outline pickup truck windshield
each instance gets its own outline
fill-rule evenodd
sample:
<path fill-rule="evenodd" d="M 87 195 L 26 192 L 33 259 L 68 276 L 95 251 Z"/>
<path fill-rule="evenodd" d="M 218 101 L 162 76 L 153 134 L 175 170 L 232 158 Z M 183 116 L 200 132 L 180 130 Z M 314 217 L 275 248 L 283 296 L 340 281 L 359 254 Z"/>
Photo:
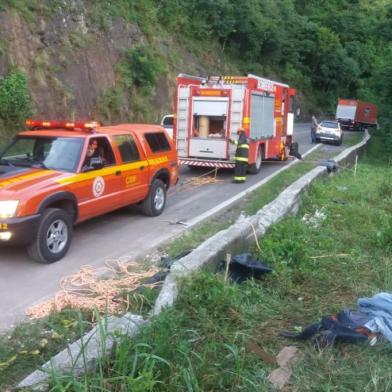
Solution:
<path fill-rule="evenodd" d="M 53 137 L 30 137 L 20 136 L 13 139 L 9 145 L 0 153 L 0 164 L 5 164 L 13 166 L 32 167 L 40 167 L 48 169 L 64 171 L 75 172 L 79 162 L 83 144 L 83 138 Z"/>

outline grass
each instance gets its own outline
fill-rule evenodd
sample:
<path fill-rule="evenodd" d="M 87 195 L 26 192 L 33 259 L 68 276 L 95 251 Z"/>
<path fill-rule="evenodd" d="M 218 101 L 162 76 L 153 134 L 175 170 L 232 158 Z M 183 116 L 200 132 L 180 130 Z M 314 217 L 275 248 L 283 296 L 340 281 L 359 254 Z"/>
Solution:
<path fill-rule="evenodd" d="M 248 343 L 252 342 L 271 355 L 276 355 L 282 347 L 293 343 L 278 336 L 278 331 L 306 325 L 325 315 L 332 314 L 343 308 L 354 308 L 357 297 L 370 296 L 378 291 L 392 291 L 391 268 L 392 233 L 392 184 L 391 165 L 383 160 L 374 140 L 369 151 L 359 164 L 356 175 L 348 170 L 316 182 L 307 195 L 297 217 L 290 217 L 274 227 L 261 240 L 261 253 L 254 247 L 250 250 L 273 268 L 274 272 L 260 281 L 249 280 L 241 285 L 225 282 L 221 275 L 202 272 L 182 281 L 178 299 L 174 307 L 165 311 L 143 330 L 135 340 L 124 339 L 116 348 L 113 354 L 98 364 L 99 371 L 90 374 L 82 386 L 90 391 L 135 391 L 274 391 L 267 378 L 274 366 L 260 359 Z M 392 388 L 392 377 L 389 360 L 392 350 L 388 344 L 380 343 L 374 347 L 363 344 L 338 346 L 322 350 L 306 342 L 298 342 L 302 357 L 294 366 L 288 391 L 386 391 Z M 317 228 L 305 223 L 302 218 L 306 213 L 312 215 L 321 208 L 325 216 Z M 82 390 L 75 387 L 77 379 L 62 379 L 52 391 L 64 391 L 66 385 L 73 385 L 68 390 Z"/>
<path fill-rule="evenodd" d="M 8 387 L 14 386 L 21 380 L 21 376 L 33 371 L 40 366 L 68 344 L 81 336 L 81 334 L 91 328 L 91 324 L 88 320 L 91 316 L 70 310 L 66 310 L 58 314 L 54 313 L 49 317 L 45 319 L 20 324 L 12 331 L 5 335 L 0 336 L 0 389 L 5 392 Z"/>

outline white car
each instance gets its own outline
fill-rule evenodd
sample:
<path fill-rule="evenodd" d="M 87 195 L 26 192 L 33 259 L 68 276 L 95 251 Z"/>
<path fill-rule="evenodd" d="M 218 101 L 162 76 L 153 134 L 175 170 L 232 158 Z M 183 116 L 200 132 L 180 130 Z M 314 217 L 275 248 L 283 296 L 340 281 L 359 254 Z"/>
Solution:
<path fill-rule="evenodd" d="M 170 114 L 170 115 L 164 115 L 161 121 L 161 126 L 163 126 L 171 138 L 173 138 L 173 120 L 174 116 Z"/>
<path fill-rule="evenodd" d="M 338 121 L 330 120 L 326 120 L 321 122 L 318 126 L 316 130 L 315 136 L 316 142 L 323 141 L 336 143 L 337 145 L 341 145 L 343 140 L 343 134 L 342 130 Z"/>

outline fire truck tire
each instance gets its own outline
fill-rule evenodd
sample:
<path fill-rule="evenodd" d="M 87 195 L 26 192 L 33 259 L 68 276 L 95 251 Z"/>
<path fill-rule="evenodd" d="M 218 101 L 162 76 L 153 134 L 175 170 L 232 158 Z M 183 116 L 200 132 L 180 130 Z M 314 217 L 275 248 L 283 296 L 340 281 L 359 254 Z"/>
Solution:
<path fill-rule="evenodd" d="M 70 246 L 72 239 L 72 231 L 73 229 L 71 219 L 68 213 L 62 209 L 54 208 L 48 208 L 43 212 L 34 241 L 27 247 L 28 254 L 36 261 L 40 263 L 47 264 L 55 262 L 64 257 Z"/>
<path fill-rule="evenodd" d="M 155 179 L 152 184 L 150 190 L 149 194 L 146 199 L 142 202 L 141 207 L 143 213 L 148 216 L 156 216 L 160 215 L 163 211 L 165 207 L 166 201 L 166 187 L 164 183 L 159 179 Z"/>
<path fill-rule="evenodd" d="M 256 162 L 248 166 L 248 173 L 251 174 L 257 174 L 260 172 L 263 158 L 263 152 L 261 147 L 259 147 L 257 155 Z"/>

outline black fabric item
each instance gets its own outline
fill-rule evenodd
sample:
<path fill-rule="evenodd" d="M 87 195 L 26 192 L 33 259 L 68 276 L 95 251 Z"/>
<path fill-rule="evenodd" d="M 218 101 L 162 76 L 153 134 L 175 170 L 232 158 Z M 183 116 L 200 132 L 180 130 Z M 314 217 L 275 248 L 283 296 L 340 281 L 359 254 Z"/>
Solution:
<path fill-rule="evenodd" d="M 367 341 L 368 337 L 367 336 L 357 332 L 353 328 L 349 328 L 342 324 L 337 320 L 335 320 L 331 317 L 323 317 L 321 321 L 322 330 L 326 331 L 330 331 L 335 335 L 334 341 L 340 342 L 353 343 L 357 343 L 363 341 Z"/>
<path fill-rule="evenodd" d="M 233 256 L 229 266 L 229 275 L 231 279 L 235 282 L 240 283 L 248 279 L 254 278 L 255 279 L 259 279 L 266 273 L 272 272 L 272 269 L 260 261 L 254 258 L 251 254 L 247 253 L 237 255 Z M 224 271 L 226 267 L 226 261 L 221 261 L 219 268 L 220 271 Z"/>
<path fill-rule="evenodd" d="M 311 338 L 320 331 L 320 330 L 322 326 L 321 322 L 317 322 L 306 327 L 301 333 L 295 334 L 288 331 L 283 331 L 279 333 L 280 336 L 285 337 L 290 339 L 301 340 L 307 340 Z"/>
<path fill-rule="evenodd" d="M 357 311 L 353 311 L 348 309 L 342 309 L 336 316 L 337 320 L 343 325 L 349 328 L 353 329 L 360 328 L 364 328 L 367 323 L 371 320 L 371 317 L 367 314 L 362 313 Z"/>
<path fill-rule="evenodd" d="M 330 316 L 322 317 L 321 322 L 312 324 L 307 327 L 299 334 L 294 334 L 287 331 L 282 331 L 279 335 L 287 338 L 299 340 L 307 340 L 314 337 L 317 344 L 321 347 L 326 347 L 338 342 L 347 343 L 357 343 L 367 341 L 368 337 L 365 335 L 355 331 L 356 329 L 350 328 L 337 319 Z"/>
<path fill-rule="evenodd" d="M 157 273 L 150 277 L 148 279 L 146 282 L 148 284 L 154 284 L 162 281 L 165 279 L 169 272 L 167 269 L 166 271 L 160 270 L 162 271 L 158 271 Z"/>
<path fill-rule="evenodd" d="M 338 170 L 338 165 L 336 161 L 332 160 L 325 160 L 320 164 L 326 167 L 328 173 L 335 172 Z"/>
<path fill-rule="evenodd" d="M 173 263 L 177 260 L 178 260 L 187 255 L 192 251 L 190 250 L 188 250 L 181 253 L 174 257 L 168 256 L 162 256 L 158 265 L 160 268 L 169 269 L 170 269 Z"/>

